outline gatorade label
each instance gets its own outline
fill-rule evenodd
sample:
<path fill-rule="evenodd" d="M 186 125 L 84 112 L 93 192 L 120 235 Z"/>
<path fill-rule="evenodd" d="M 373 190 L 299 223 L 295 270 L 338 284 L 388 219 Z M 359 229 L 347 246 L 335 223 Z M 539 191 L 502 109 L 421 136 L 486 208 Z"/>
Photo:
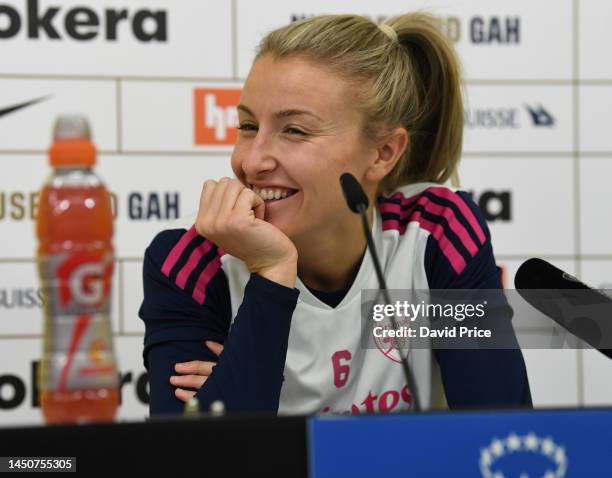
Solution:
<path fill-rule="evenodd" d="M 41 279 L 44 286 L 45 300 L 48 310 L 52 317 L 65 314 L 100 313 L 109 313 L 110 307 L 110 295 L 113 266 L 113 258 L 112 253 L 100 251 L 48 255 L 40 260 Z"/>
<path fill-rule="evenodd" d="M 110 290 L 113 266 L 112 254 L 101 252 L 84 252 L 79 253 L 48 255 L 40 262 L 40 269 L 43 281 L 46 311 L 51 319 L 47 321 L 47 327 L 51 327 L 45 335 L 44 353 L 45 357 L 41 378 L 41 388 L 59 390 L 100 388 L 118 386 L 117 369 L 112 348 L 112 333 L 108 317 L 110 310 Z"/>
<path fill-rule="evenodd" d="M 111 333 L 109 322 L 103 315 L 82 315 L 80 316 L 62 316 L 54 318 L 55 326 L 52 334 L 47 334 L 44 349 L 45 357 L 42 375 L 41 388 L 48 390 L 90 389 L 95 388 L 116 387 L 118 384 L 117 369 L 112 348 Z"/>

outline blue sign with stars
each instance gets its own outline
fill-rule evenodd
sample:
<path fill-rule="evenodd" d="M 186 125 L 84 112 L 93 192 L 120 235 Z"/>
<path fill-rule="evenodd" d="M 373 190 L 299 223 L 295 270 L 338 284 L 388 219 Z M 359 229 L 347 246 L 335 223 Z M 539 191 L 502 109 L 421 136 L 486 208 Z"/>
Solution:
<path fill-rule="evenodd" d="M 608 409 L 579 410 L 462 412 L 449 412 L 351 417 L 315 417 L 309 422 L 310 473 L 313 478 L 338 477 L 421 477 L 548 478 L 612 476 L 612 468 L 609 459 L 612 448 L 612 410 Z"/>

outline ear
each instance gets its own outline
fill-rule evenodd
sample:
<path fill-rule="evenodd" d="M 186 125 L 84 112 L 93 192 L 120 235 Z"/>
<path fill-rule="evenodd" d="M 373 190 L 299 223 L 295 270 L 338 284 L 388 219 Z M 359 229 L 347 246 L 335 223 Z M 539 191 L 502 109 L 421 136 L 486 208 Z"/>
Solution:
<path fill-rule="evenodd" d="M 407 148 L 409 140 L 409 136 L 406 129 L 402 127 L 398 127 L 391 131 L 380 143 L 377 147 L 377 156 L 373 163 L 368 168 L 366 172 L 366 177 L 369 181 L 378 183 L 393 169 Z"/>

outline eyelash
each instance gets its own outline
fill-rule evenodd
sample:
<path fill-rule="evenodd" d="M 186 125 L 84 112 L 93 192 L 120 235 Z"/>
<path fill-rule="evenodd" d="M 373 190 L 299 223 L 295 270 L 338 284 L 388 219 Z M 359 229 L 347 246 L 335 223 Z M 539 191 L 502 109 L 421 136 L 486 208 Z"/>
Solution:
<path fill-rule="evenodd" d="M 255 125 L 248 123 L 243 123 L 239 125 L 237 129 L 243 131 L 252 131 L 254 130 L 250 128 L 255 128 Z M 293 131 L 294 133 L 298 135 L 305 136 L 308 134 L 296 128 L 291 127 L 286 129 L 286 131 Z"/>

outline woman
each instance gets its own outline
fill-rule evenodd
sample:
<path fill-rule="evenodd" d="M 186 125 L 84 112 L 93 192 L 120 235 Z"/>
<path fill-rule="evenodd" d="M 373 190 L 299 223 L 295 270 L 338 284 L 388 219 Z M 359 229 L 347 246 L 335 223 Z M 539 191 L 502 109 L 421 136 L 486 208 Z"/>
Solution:
<path fill-rule="evenodd" d="M 348 171 L 359 180 L 370 200 L 368 215 L 389 289 L 501 288 L 500 272 L 495 264 L 489 232 L 483 218 L 469 196 L 442 186 L 456 168 L 461 152 L 463 117 L 459 70 L 455 54 L 430 15 L 417 13 L 399 16 L 379 27 L 366 18 L 352 15 L 321 16 L 295 23 L 268 34 L 261 44 L 243 90 L 239 110 L 239 136 L 231 157 L 235 178 L 204 182 L 196 224 L 190 229 L 167 230 L 158 235 L 146 251 L 144 267 L 144 300 L 139 314 L 146 324 L 144 359 L 150 376 L 151 414 L 180 413 L 184 402 L 196 394 L 204 411 L 214 400 L 222 400 L 228 410 L 290 413 L 395 411 L 410 408 L 413 401 L 411 384 L 406 384 L 396 355 L 361 347 L 360 290 L 378 288 L 358 216 L 347 208 L 337 179 Z M 450 408 L 530 405 L 531 401 L 521 350 L 413 350 L 409 356 L 423 408 L 443 406 L 445 398 Z"/>

